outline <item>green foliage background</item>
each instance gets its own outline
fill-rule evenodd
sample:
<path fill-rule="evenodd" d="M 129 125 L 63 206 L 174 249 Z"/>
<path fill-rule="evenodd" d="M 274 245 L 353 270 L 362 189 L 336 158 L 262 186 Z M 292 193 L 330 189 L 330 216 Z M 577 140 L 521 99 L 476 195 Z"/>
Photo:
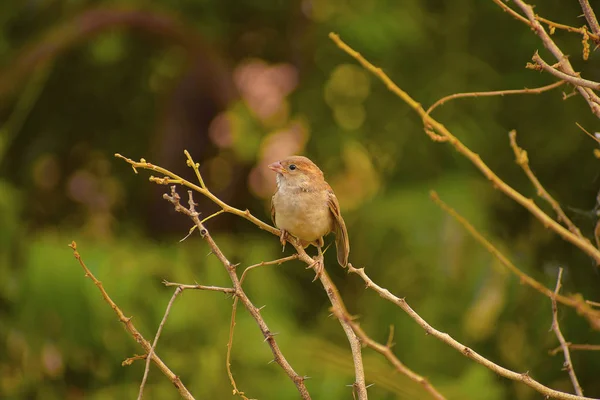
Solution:
<path fill-rule="evenodd" d="M 191 178 L 182 153 L 187 148 L 201 164 L 207 183 L 224 200 L 268 220 L 268 184 L 273 177 L 263 170 L 271 148 L 291 144 L 320 164 L 338 194 L 349 230 L 353 265 L 367 268 L 372 278 L 403 298 L 432 325 L 507 368 L 530 374 L 550 387 L 572 391 L 561 357 L 547 354 L 558 343 L 550 330 L 551 302 L 510 275 L 456 223 L 429 200 L 428 191 L 434 189 L 504 251 L 522 269 L 552 288 L 560 265 L 565 268 L 564 291 L 600 301 L 600 277 L 591 260 L 547 230 L 520 207 L 493 189 L 475 168 L 445 144 L 431 143 L 414 113 L 331 42 L 326 35 L 333 30 L 424 105 L 455 92 L 535 87 L 553 82 L 552 77 L 523 68 L 536 49 L 552 61 L 532 31 L 488 0 L 423 0 L 231 1 L 40 0 L 0 2 L 0 397 L 4 399 L 102 399 L 136 397 L 144 363 L 122 368 L 121 361 L 141 351 L 76 263 L 66 244 L 75 239 L 87 264 L 146 338 L 153 337 L 172 292 L 161 280 L 227 285 L 227 274 L 197 236 L 180 243 L 190 224 L 161 199 L 162 189 L 111 156 L 117 152 L 136 159 L 141 157 Z M 536 194 L 515 162 L 506 134 L 515 128 L 539 179 L 564 206 L 587 210 L 594 207 L 599 180 L 598 161 L 592 155 L 595 144 L 574 125 L 576 121 L 594 132 L 599 123 L 579 96 L 563 100 L 559 90 L 539 95 L 457 100 L 438 109 L 435 116 L 484 159 L 497 174 L 530 198 Z M 308 387 L 314 399 L 351 399 L 352 361 L 343 330 L 329 314 L 327 297 L 299 262 L 254 270 L 245 284 L 250 297 L 260 307 L 290 363 L 300 374 L 310 376 Z M 395 326 L 395 352 L 406 365 L 426 377 L 450 399 L 538 399 L 540 395 L 526 387 L 503 379 L 425 334 L 412 320 L 342 271 L 328 253 L 328 267 L 351 311 L 375 340 L 386 341 L 390 324 Z M 198 398 L 224 399 L 232 397 L 224 362 L 232 300 L 219 293 L 187 292 L 176 302 L 156 351 Z M 271 360 L 270 352 L 253 320 L 240 308 L 231 365 L 239 386 L 250 398 L 297 399 L 296 388 Z M 281 256 L 278 240 L 241 220 L 223 214 L 207 225 L 230 259 L 244 266 Z M 378 355 L 365 348 L 365 365 L 372 399 L 425 399 L 425 391 L 396 372 Z M 557 32 L 554 38 L 587 78 L 600 80 L 599 52 L 582 62 L 580 36 Z M 574 365 L 587 396 L 600 397 L 599 358 L 595 353 L 572 352 Z M 577 1 L 551 0 L 538 3 L 537 14 L 577 27 L 584 23 Z M 560 322 L 567 341 L 599 344 L 599 335 L 571 310 L 560 307 Z M 248 97 L 243 86 L 259 81 L 276 94 L 277 111 L 266 117 L 255 112 L 270 97 Z M 148 399 L 178 398 L 170 382 L 152 368 L 146 393 Z M 569 212 L 589 238 L 595 220 Z M 251 61 L 263 72 L 244 81 L 236 78 Z M 226 116 L 225 137 L 211 135 L 217 117 Z M 216 209 L 205 201 L 199 206 L 206 215 Z"/>

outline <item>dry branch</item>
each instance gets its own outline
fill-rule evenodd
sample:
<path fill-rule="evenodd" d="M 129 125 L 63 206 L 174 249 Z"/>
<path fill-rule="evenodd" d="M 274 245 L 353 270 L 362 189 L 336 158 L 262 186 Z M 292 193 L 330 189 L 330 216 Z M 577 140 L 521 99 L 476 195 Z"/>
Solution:
<path fill-rule="evenodd" d="M 600 34 L 600 26 L 597 19 L 593 9 L 591 7 L 588 0 L 579 0 L 582 9 L 584 13 L 586 19 L 591 29 L 594 34 Z"/>
<path fill-rule="evenodd" d="M 188 200 L 189 208 L 182 206 L 180 202 L 180 197 L 176 191 L 176 187 L 174 184 L 171 188 L 171 195 L 165 194 L 162 197 L 172 203 L 176 211 L 184 214 L 191 218 L 201 236 L 208 244 L 212 252 L 224 266 L 233 284 L 236 298 L 239 299 L 257 323 L 266 341 L 269 345 L 273 354 L 275 362 L 280 365 L 287 375 L 294 383 L 303 399 L 311 399 L 310 395 L 304 383 L 305 378 L 298 375 L 289 363 L 283 354 L 274 338 L 274 334 L 270 331 L 259 310 L 249 299 L 242 288 L 236 272 L 236 266 L 227 259 L 202 223 L 199 217 L 199 213 L 195 209 L 195 204 L 193 200 L 192 191 L 188 191 L 189 201 Z M 202 186 L 204 187 L 203 181 L 200 180 Z"/>
<path fill-rule="evenodd" d="M 174 292 L 168 304 L 164 314 L 163 318 L 160 323 L 151 348 L 147 355 L 146 360 L 144 372 L 137 399 L 142 400 L 144 387 L 148 376 L 150 366 L 150 362 L 151 358 L 155 351 L 156 346 L 167 318 L 170 312 L 170 310 L 174 301 L 179 294 L 183 292 L 184 289 L 182 287 L 178 286 Z"/>
<path fill-rule="evenodd" d="M 101 282 L 92 274 L 83 261 L 77 249 L 77 244 L 73 241 L 69 246 L 73 249 L 73 253 L 85 272 L 85 276 L 90 278 L 99 289 L 104 299 L 115 312 L 122 323 L 124 324 L 125 328 L 144 349 L 149 355 L 153 346 L 140 334 L 131 321 L 131 318 L 126 317 L 119 307 L 114 303 L 105 290 Z M 172 382 L 184 399 L 193 400 L 194 398 L 181 381 L 179 377 L 172 372 L 167 366 L 158 356 L 155 352 L 151 354 L 151 358 L 164 375 Z M 143 357 L 134 357 L 138 359 Z M 126 361 L 124 364 L 129 365 Z"/>
<path fill-rule="evenodd" d="M 523 170 L 537 191 L 538 195 L 548 202 L 557 214 L 558 220 L 563 222 L 571 232 L 579 237 L 583 240 L 589 240 L 583 236 L 580 230 L 566 215 L 559 204 L 546 190 L 529 167 L 529 162 L 527 152 L 520 147 L 519 146 L 516 141 L 516 131 L 512 130 L 509 134 L 510 143 L 516 158 L 516 162 Z"/>
<path fill-rule="evenodd" d="M 431 335 L 455 349 L 468 358 L 486 367 L 499 375 L 509 379 L 521 382 L 548 397 L 567 400 L 594 400 L 590 398 L 574 395 L 552 389 L 543 385 L 532 378 L 528 372 L 522 373 L 518 373 L 505 368 L 489 360 L 468 347 L 457 341 L 448 334 L 440 331 L 434 328 L 409 306 L 405 299 L 397 297 L 388 290 L 378 285 L 369 278 L 364 271 L 364 268 L 355 268 L 350 264 L 348 264 L 349 271 L 358 275 L 364 280 L 368 287 L 376 292 L 383 298 L 398 306 L 423 328 L 427 334 Z"/>
<path fill-rule="evenodd" d="M 413 381 L 419 384 L 435 399 L 440 400 L 444 400 L 445 398 L 440 392 L 435 389 L 427 379 L 411 370 L 400 361 L 391 350 L 391 342 L 393 330 L 392 329 L 386 346 L 370 338 L 358 323 L 354 322 L 352 317 L 338 309 L 333 308 L 332 311 L 337 318 L 345 320 L 351 327 L 358 336 L 363 344 L 381 354 L 393 365 L 396 370 L 406 376 Z"/>
<path fill-rule="evenodd" d="M 338 47 L 355 59 L 365 68 L 379 78 L 386 86 L 390 90 L 410 106 L 423 120 L 426 132 L 432 130 L 444 140 L 449 143 L 460 153 L 473 163 L 494 186 L 525 208 L 533 215 L 540 220 L 544 226 L 554 231 L 564 239 L 579 248 L 591 257 L 600 267 L 600 250 L 587 241 L 583 240 L 558 223 L 541 210 L 532 200 L 525 197 L 498 177 L 482 160 L 480 156 L 472 151 L 457 138 L 443 125 L 428 114 L 421 105 L 400 88 L 379 68 L 372 64 L 341 40 L 337 34 L 330 33 L 330 37 Z"/>
<path fill-rule="evenodd" d="M 558 320 L 558 307 L 555 298 L 552 298 L 552 316 L 553 314 L 552 328 L 558 340 L 563 351 L 565 361 L 564 364 L 564 369 L 566 369 L 572 382 L 574 388 L 577 395 L 583 396 L 583 392 L 574 370 L 570 355 L 569 348 L 560 328 Z M 563 268 L 559 269 L 556 287 L 554 292 L 556 296 L 559 292 L 561 287 L 561 280 L 563 272 Z"/>
<path fill-rule="evenodd" d="M 440 199 L 436 192 L 431 191 L 430 196 L 434 202 L 467 230 L 472 237 L 480 243 L 494 256 L 511 272 L 518 276 L 521 282 L 526 284 L 551 299 L 555 299 L 565 305 L 573 308 L 587 319 L 590 325 L 600 330 L 600 312 L 590 307 L 590 305 L 579 296 L 567 297 L 553 292 L 541 283 L 525 273 L 517 267 L 498 249 L 490 242 L 471 224 L 455 210 Z"/>
<path fill-rule="evenodd" d="M 564 84 L 564 81 L 560 81 L 542 87 L 534 88 L 529 88 L 509 90 L 475 92 L 457 93 L 446 96 L 438 100 L 427 109 L 427 114 L 431 114 L 433 110 L 449 101 L 460 98 L 470 98 L 487 97 L 511 95 L 524 94 L 539 94 L 556 88 Z"/>
<path fill-rule="evenodd" d="M 542 59 L 538 52 L 537 52 L 532 56 L 532 60 L 536 63 L 528 65 L 528 68 L 532 69 L 536 69 L 540 68 L 561 80 L 569 83 L 577 87 L 583 87 L 588 88 L 594 90 L 600 90 L 600 83 L 579 77 L 579 74 L 573 75 L 568 74 L 561 71 L 550 65 Z"/>
<path fill-rule="evenodd" d="M 558 62 L 558 69 L 567 75 L 573 77 L 578 76 L 568 58 L 555 43 L 545 30 L 541 23 L 537 20 L 532 7 L 521 0 L 512 0 L 525 14 L 533 31 L 539 36 L 545 46 L 554 56 Z M 600 99 L 593 90 L 585 86 L 577 85 L 576 88 L 588 104 L 595 115 L 600 118 Z"/>
<path fill-rule="evenodd" d="M 151 176 L 149 180 L 158 184 L 166 185 L 177 184 L 187 187 L 203 195 L 220 207 L 225 212 L 233 214 L 243 218 L 254 224 L 258 227 L 275 235 L 280 238 L 280 230 L 269 225 L 254 216 L 247 210 L 241 210 L 230 206 L 219 199 L 206 188 L 199 171 L 199 164 L 195 163 L 187 150 L 183 151 L 187 158 L 187 166 L 193 168 L 200 183 L 200 187 L 186 180 L 166 169 L 152 164 L 143 159 L 138 162 L 116 153 L 115 157 L 122 159 L 131 165 L 136 174 L 138 168 L 145 169 L 157 172 L 163 175 L 163 177 L 157 177 Z M 360 400 L 366 399 L 366 384 L 364 378 L 364 369 L 362 365 L 362 358 L 360 344 L 358 339 L 352 330 L 344 321 L 339 321 L 346 335 L 350 344 L 355 365 L 355 381 L 353 385 Z M 333 306 L 339 305 L 345 308 L 343 301 L 331 279 L 325 274 L 321 274 L 320 280 Z M 315 260 L 306 254 L 302 246 L 291 236 L 288 240 L 295 248 L 299 254 L 299 259 L 309 265 L 313 265 Z"/>

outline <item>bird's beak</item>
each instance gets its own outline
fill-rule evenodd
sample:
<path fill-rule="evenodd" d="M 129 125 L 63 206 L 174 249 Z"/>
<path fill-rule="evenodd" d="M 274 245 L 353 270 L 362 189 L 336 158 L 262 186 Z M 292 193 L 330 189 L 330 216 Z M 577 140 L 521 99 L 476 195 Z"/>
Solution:
<path fill-rule="evenodd" d="M 283 167 L 279 161 L 278 161 L 268 165 L 268 168 L 278 173 L 282 174 L 285 172 L 285 168 Z"/>

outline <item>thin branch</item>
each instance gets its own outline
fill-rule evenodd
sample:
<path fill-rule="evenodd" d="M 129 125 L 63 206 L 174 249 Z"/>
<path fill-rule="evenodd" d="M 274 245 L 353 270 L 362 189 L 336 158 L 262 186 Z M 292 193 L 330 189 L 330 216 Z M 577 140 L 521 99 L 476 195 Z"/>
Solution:
<path fill-rule="evenodd" d="M 600 345 L 586 344 L 574 344 L 566 341 L 565 345 L 570 349 L 568 350 L 583 351 L 600 351 Z M 563 350 L 563 346 L 561 343 L 561 345 L 549 351 L 549 354 L 553 356 L 555 355 L 562 350 Z"/>
<path fill-rule="evenodd" d="M 273 234 L 279 237 L 281 233 L 279 229 L 273 227 L 265 223 L 251 214 L 248 210 L 243 211 L 230 206 L 219 199 L 206 188 L 191 183 L 168 170 L 150 163 L 143 159 L 138 162 L 132 160 L 119 154 L 115 154 L 115 157 L 123 159 L 132 166 L 133 170 L 137 173 L 137 168 L 152 170 L 165 176 L 164 178 L 150 177 L 150 181 L 163 185 L 172 183 L 176 183 L 189 188 L 201 194 L 219 206 L 225 212 L 237 215 L 251 222 L 260 228 Z M 359 387 L 358 393 L 366 395 L 366 385 L 364 382 L 364 375 L 360 345 L 356 336 L 350 327 L 342 321 L 340 321 L 350 343 L 355 362 L 360 361 L 359 365 L 355 364 L 356 385 Z M 337 289 L 328 276 L 321 277 L 321 282 L 332 303 L 335 302 L 343 305 L 343 301 L 337 292 Z M 300 254 L 300 259 L 309 265 L 314 264 L 314 260 L 307 255 L 302 248 L 293 237 L 288 237 L 288 242 L 292 244 Z M 198 166 L 187 153 L 188 161 L 188 165 L 197 170 Z M 187 210 L 184 207 L 180 206 L 183 210 Z M 170 196 L 164 195 L 165 199 Z"/>
<path fill-rule="evenodd" d="M 537 20 L 532 7 L 521 0 L 512 0 L 525 14 L 529 21 L 529 25 L 532 29 L 540 38 L 545 47 L 554 55 L 559 64 L 558 69 L 568 75 L 573 77 L 578 75 L 573 68 L 568 58 L 555 43 L 545 30 L 541 23 Z M 593 90 L 587 87 L 578 85 L 576 88 L 590 107 L 591 111 L 598 117 L 600 118 L 600 99 Z"/>
<path fill-rule="evenodd" d="M 584 128 L 578 123 L 576 121 L 576 125 L 585 133 L 599 144 L 600 144 L 600 139 L 597 137 L 593 135 Z"/>
<path fill-rule="evenodd" d="M 138 162 L 132 160 L 117 153 L 115 157 L 122 159 L 131 165 L 137 175 L 137 168 L 153 171 L 161 174 L 168 179 L 151 176 L 149 180 L 158 184 L 166 185 L 175 184 L 179 184 L 195 191 L 206 197 L 217 205 L 225 212 L 240 216 L 254 224 L 261 229 L 278 236 L 281 234 L 280 230 L 262 221 L 254 216 L 247 210 L 241 210 L 230 206 L 222 201 L 208 190 L 192 183 L 186 180 L 166 169 L 152 164 L 143 159 Z M 196 168 L 196 164 L 192 162 L 192 168 Z"/>
<path fill-rule="evenodd" d="M 520 278 L 521 283 L 526 284 L 549 298 L 554 299 L 567 306 L 574 308 L 577 312 L 585 317 L 594 328 L 600 330 L 600 312 L 591 308 L 580 296 L 567 297 L 559 294 L 556 294 L 545 286 L 519 269 L 498 249 L 490 242 L 472 225 L 454 209 L 441 200 L 436 192 L 431 191 L 430 196 L 433 201 L 467 230 L 472 237 L 480 243 L 510 271 Z"/>
<path fill-rule="evenodd" d="M 510 143 L 516 158 L 516 162 L 523 170 L 536 189 L 538 195 L 548 202 L 557 214 L 558 220 L 563 222 L 571 232 L 587 242 L 588 239 L 584 237 L 579 229 L 566 215 L 559 204 L 544 188 L 530 168 L 527 152 L 520 147 L 519 146 L 516 141 L 516 129 L 509 132 Z"/>
<path fill-rule="evenodd" d="M 600 83 L 586 79 L 580 77 L 577 73 L 573 75 L 565 73 L 557 69 L 550 65 L 542 59 L 537 51 L 532 57 L 532 59 L 536 64 L 528 64 L 528 68 L 537 70 L 541 69 L 560 79 L 578 87 L 583 87 L 595 90 L 600 90 Z"/>
<path fill-rule="evenodd" d="M 240 391 L 238 388 L 231 369 L 231 355 L 233 343 L 233 338 L 234 332 L 237 308 L 238 301 L 238 297 L 236 296 L 233 303 L 232 307 L 232 311 L 230 324 L 229 337 L 227 345 L 226 360 L 226 368 L 229 379 L 231 384 L 233 388 L 233 395 L 238 395 L 244 400 L 248 400 L 244 392 Z"/>
<path fill-rule="evenodd" d="M 338 319 L 350 344 L 355 372 L 355 381 L 352 386 L 357 396 L 358 400 L 367 400 L 367 389 L 365 379 L 360 340 L 350 325 L 343 319 Z M 324 267 L 322 272 L 318 277 L 326 293 L 333 308 L 342 313 L 349 314 L 336 286 L 330 278 Z M 297 251 L 299 259 L 304 262 L 309 266 L 314 264 L 315 260 L 308 255 L 301 244 L 294 241 L 291 243 Z M 319 262 L 323 262 L 322 257 Z"/>
<path fill-rule="evenodd" d="M 413 381 L 419 384 L 435 399 L 444 400 L 445 398 L 442 394 L 435 389 L 427 379 L 408 368 L 399 360 L 391 350 L 390 338 L 388 338 L 388 344 L 384 345 L 370 338 L 358 323 L 354 322 L 351 316 L 338 309 L 334 308 L 332 310 L 338 319 L 346 321 L 358 336 L 363 344 L 369 347 L 375 351 L 381 354 L 394 366 L 397 371 L 406 376 Z M 393 329 L 389 332 L 392 333 Z"/>
<path fill-rule="evenodd" d="M 375 284 L 364 272 L 364 268 L 358 270 L 349 264 L 349 272 L 355 273 L 361 277 L 368 287 L 375 291 L 382 297 L 400 307 L 428 333 L 459 351 L 467 357 L 483 365 L 496 373 L 509 379 L 521 382 L 541 393 L 549 397 L 570 400 L 590 400 L 589 398 L 577 396 L 551 389 L 534 380 L 526 373 L 518 373 L 502 367 L 483 357 L 446 334 L 433 328 L 408 305 L 405 300 L 399 298 L 386 289 Z M 259 220 L 248 212 L 233 209 L 233 213 L 254 223 L 259 227 L 269 231 L 279 238 L 279 231 Z M 313 263 L 313 259 L 308 256 L 303 248 L 290 237 L 287 241 L 296 246 L 300 259 L 309 265 Z M 188 210 L 179 205 L 179 196 L 172 196 L 176 203 L 176 210 L 189 214 Z M 198 232 L 206 239 L 210 237 L 203 226 Z M 144 161 L 140 164 L 133 162 L 132 167 L 146 167 L 150 165 Z M 337 290 L 331 291 L 326 290 L 329 295 L 336 295 Z M 341 320 L 342 326 L 346 325 L 352 329 L 345 321 Z M 190 183 L 186 181 L 182 184 L 189 187 Z M 321 279 L 328 278 L 327 274 L 323 274 Z M 200 222 L 196 214 L 194 221 Z M 216 252 L 217 256 L 221 259 L 220 252 Z M 227 205 L 219 200 L 219 204 Z M 167 175 L 172 173 L 165 170 Z M 171 200 L 171 196 L 164 196 Z"/>
<path fill-rule="evenodd" d="M 523 94 L 539 94 L 556 88 L 564 84 L 564 81 L 559 81 L 542 87 L 534 88 L 528 88 L 513 90 L 488 91 L 478 92 L 457 93 L 443 97 L 437 101 L 427 109 L 426 113 L 431 114 L 433 110 L 451 100 L 460 98 L 479 97 L 486 97 L 510 95 Z"/>
<path fill-rule="evenodd" d="M 163 280 L 163 284 L 168 287 L 176 286 L 183 290 L 188 289 L 204 290 L 211 291 L 216 291 L 225 293 L 230 294 L 235 294 L 235 288 L 231 288 L 214 286 L 208 286 L 196 284 L 193 285 L 189 284 L 184 284 L 166 281 L 167 280 Z"/>
<path fill-rule="evenodd" d="M 346 44 L 335 33 L 330 33 L 330 38 L 345 52 L 358 61 L 361 65 L 380 79 L 387 87 L 391 91 L 399 97 L 421 116 L 426 129 L 432 129 L 440 135 L 459 152 L 474 164 L 493 185 L 525 208 L 541 221 L 543 225 L 553 230 L 564 239 L 576 246 L 593 258 L 600 267 L 600 250 L 587 241 L 583 240 L 555 221 L 540 209 L 532 200 L 525 197 L 502 180 L 483 162 L 480 156 L 472 151 L 457 138 L 442 124 L 427 114 L 423 107 L 395 84 L 381 69 L 375 66 Z"/>
<path fill-rule="evenodd" d="M 593 10 L 590 5 L 588 0 L 578 0 L 584 13 L 586 19 L 591 29 L 594 34 L 600 34 L 600 26 Z"/>
<path fill-rule="evenodd" d="M 101 282 L 92 274 L 83 261 L 77 249 L 77 244 L 73 241 L 69 246 L 73 249 L 73 253 L 85 272 L 85 276 L 90 278 L 99 289 L 104 299 L 115 312 L 122 323 L 124 324 L 125 328 L 132 336 L 143 348 L 149 354 L 153 346 L 140 334 L 131 321 L 131 318 L 126 317 L 119 307 L 114 302 L 109 296 L 105 290 Z M 194 398 L 181 381 L 179 377 L 172 372 L 163 361 L 159 358 L 157 354 L 153 353 L 151 358 L 157 366 L 163 373 L 173 384 L 177 389 L 183 398 L 189 400 L 193 400 Z"/>
<path fill-rule="evenodd" d="M 543 385 L 531 377 L 527 372 L 523 373 L 518 373 L 505 368 L 493 362 L 482 356 L 470 348 L 457 341 L 448 334 L 440 331 L 434 328 L 409 306 L 405 299 L 397 297 L 388 290 L 378 285 L 367 276 L 363 268 L 357 269 L 348 263 L 349 272 L 354 273 L 361 277 L 368 287 L 376 292 L 383 298 L 398 306 L 423 328 L 427 334 L 431 335 L 455 349 L 468 358 L 486 367 L 501 376 L 516 381 L 521 382 L 548 397 L 566 400 L 593 400 L 593 399 L 555 390 Z"/>
<path fill-rule="evenodd" d="M 573 33 L 577 33 L 583 35 L 587 32 L 590 39 L 597 43 L 600 42 L 600 35 L 588 31 L 586 26 L 580 27 L 575 27 L 568 25 L 558 23 L 542 17 L 536 14 L 536 19 L 541 22 L 546 23 L 551 29 L 550 34 L 553 33 L 552 29 L 559 29 L 567 31 Z M 529 24 L 529 21 L 525 19 L 525 23 Z"/>
<path fill-rule="evenodd" d="M 297 374 L 284 356 L 262 316 L 259 309 L 252 303 L 245 293 L 242 288 L 236 272 L 236 265 L 231 264 L 215 242 L 209 232 L 204 226 L 199 218 L 199 214 L 195 209 L 195 204 L 193 200 L 192 191 L 188 191 L 189 201 L 188 200 L 189 208 L 182 206 L 180 202 L 180 197 L 176 191 L 176 186 L 171 186 L 171 195 L 165 194 L 162 197 L 172 203 L 176 211 L 184 214 L 191 218 L 202 238 L 207 242 L 213 253 L 221 262 L 225 268 L 233 284 L 235 291 L 235 295 L 244 305 L 259 326 L 262 333 L 269 345 L 273 354 L 275 362 L 280 365 L 285 372 L 295 384 L 300 394 L 303 399 L 310 399 L 310 395 L 304 383 L 304 378 Z M 224 203 L 219 200 L 220 203 L 229 208 L 231 208 Z M 206 193 L 211 193 L 205 189 L 200 189 Z"/>
<path fill-rule="evenodd" d="M 144 387 L 148 376 L 150 365 L 151 358 L 155 351 L 156 346 L 167 318 L 170 312 L 172 305 L 179 294 L 183 292 L 184 289 L 179 285 L 174 292 L 166 308 L 165 312 L 158 329 L 156 334 L 151 348 L 146 358 L 145 368 L 137 399 L 142 400 Z"/>
<path fill-rule="evenodd" d="M 529 25 L 531 25 L 530 24 L 529 20 L 521 15 L 505 4 L 503 0 L 491 0 L 499 6 L 506 12 L 510 14 L 511 16 L 520 21 Z"/>
<path fill-rule="evenodd" d="M 578 33 L 584 35 L 584 28 L 577 27 L 573 27 L 568 25 L 561 24 L 536 15 L 535 18 L 538 20 L 547 24 L 551 27 L 551 35 L 554 29 L 558 29 L 565 30 L 569 32 Z M 526 18 L 521 15 L 505 4 L 503 0 L 491 0 L 499 6 L 506 12 L 519 21 L 531 26 L 531 22 Z M 600 32 L 592 33 L 588 33 L 589 37 L 597 43 L 600 42 L 600 37 L 598 34 Z"/>
<path fill-rule="evenodd" d="M 280 265 L 285 262 L 293 260 L 298 259 L 299 255 L 297 254 L 293 254 L 293 255 L 275 260 L 264 262 L 264 261 L 257 264 L 252 265 L 246 268 L 243 272 L 240 279 L 240 284 L 244 284 L 243 283 L 246 277 L 246 275 L 249 271 L 262 266 L 273 265 Z"/>
<path fill-rule="evenodd" d="M 552 297 L 552 314 L 553 316 L 552 329 L 557 337 L 563 350 L 565 360 L 564 367 L 568 372 L 574 388 L 577 395 L 583 396 L 583 392 L 574 370 L 570 355 L 569 348 L 566 343 L 566 341 L 559 327 L 557 311 L 558 309 L 556 300 Z M 561 280 L 563 272 L 562 266 L 559 270 L 556 287 L 554 292 L 556 296 L 559 292 L 561 287 Z"/>
<path fill-rule="evenodd" d="M 233 341 L 234 330 L 236 323 L 236 315 L 238 302 L 238 298 L 236 295 L 232 307 L 232 311 L 230 324 L 229 337 L 227 345 L 226 362 L 226 370 L 232 386 L 234 395 L 239 395 L 243 400 L 248 400 L 244 393 L 238 389 L 238 388 L 231 369 L 231 356 Z M 295 254 L 294 255 L 267 262 L 263 262 L 247 267 L 242 274 L 240 281 L 240 286 L 242 285 L 247 273 L 251 270 L 260 266 L 273 265 L 278 265 L 291 260 L 297 259 L 299 255 Z"/>

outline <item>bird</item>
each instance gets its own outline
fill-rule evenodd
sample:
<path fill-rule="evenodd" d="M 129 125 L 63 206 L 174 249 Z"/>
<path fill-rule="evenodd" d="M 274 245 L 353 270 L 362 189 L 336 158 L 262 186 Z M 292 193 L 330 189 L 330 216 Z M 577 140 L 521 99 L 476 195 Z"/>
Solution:
<path fill-rule="evenodd" d="M 288 157 L 267 166 L 276 173 L 277 189 L 271 200 L 271 215 L 273 222 L 281 231 L 280 242 L 285 247 L 287 235 L 291 234 L 300 240 L 300 244 L 305 247 L 311 244 L 317 247 L 319 256 L 310 267 L 314 268 L 316 273 L 315 280 L 321 275 L 324 267 L 322 261 L 322 248 L 324 244 L 323 237 L 331 232 L 335 232 L 338 263 L 343 267 L 347 267 L 349 254 L 349 241 L 346 226 L 340 211 L 339 202 L 331 187 L 325 180 L 323 173 L 316 164 L 306 157 L 297 155 Z"/>

